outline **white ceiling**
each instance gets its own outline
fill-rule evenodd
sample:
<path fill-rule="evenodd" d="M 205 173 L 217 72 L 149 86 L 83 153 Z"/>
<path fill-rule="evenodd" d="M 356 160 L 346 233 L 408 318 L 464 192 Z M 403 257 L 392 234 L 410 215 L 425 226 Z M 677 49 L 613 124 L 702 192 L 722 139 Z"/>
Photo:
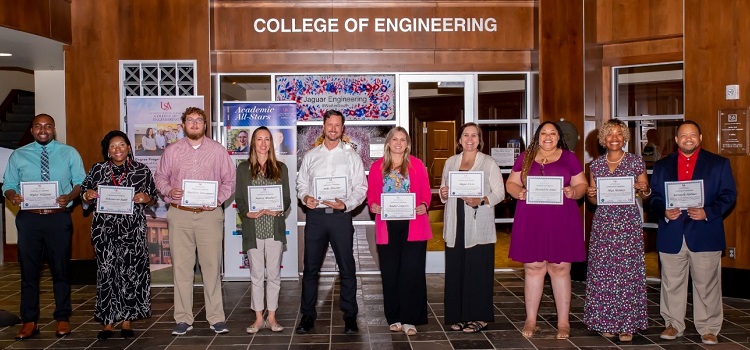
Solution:
<path fill-rule="evenodd" d="M 0 57 L 0 67 L 15 67 L 33 70 L 64 70 L 64 62 L 63 43 L 39 36 L 18 31 L 0 26 L 0 53 L 11 53 L 12 57 Z"/>

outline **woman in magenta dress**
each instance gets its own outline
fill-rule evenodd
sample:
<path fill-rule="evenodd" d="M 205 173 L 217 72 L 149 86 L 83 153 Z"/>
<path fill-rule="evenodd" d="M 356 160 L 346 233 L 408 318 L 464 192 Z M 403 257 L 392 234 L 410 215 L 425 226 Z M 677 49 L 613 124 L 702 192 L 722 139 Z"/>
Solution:
<path fill-rule="evenodd" d="M 540 125 L 526 151 L 522 153 L 516 161 L 506 183 L 507 192 L 518 200 L 514 220 L 509 251 L 509 258 L 524 264 L 524 291 L 526 318 L 522 333 L 524 337 L 531 338 L 537 330 L 537 317 L 546 274 L 550 275 L 557 312 L 557 339 L 568 339 L 570 332 L 569 315 L 571 296 L 571 279 L 570 275 L 571 263 L 586 260 L 585 243 L 582 216 L 579 211 L 577 201 L 585 195 L 588 185 L 581 163 L 573 152 L 568 151 L 562 136 L 562 132 L 557 124 L 547 121 Z M 563 178 L 563 205 L 554 205 L 530 204 L 526 203 L 527 192 L 526 185 L 528 176 L 558 176 Z"/>
<path fill-rule="evenodd" d="M 606 337 L 614 337 L 619 334 L 619 341 L 632 341 L 632 334 L 648 327 L 644 246 L 641 214 L 635 202 L 628 205 L 599 205 L 594 215 L 590 237 L 584 313 L 584 323 L 592 330 L 601 332 Z M 612 119 L 603 124 L 599 133 L 599 143 L 607 149 L 607 153 L 592 162 L 590 168 L 590 186 L 586 192 L 590 203 L 597 204 L 597 194 L 596 179 L 603 177 L 633 177 L 635 192 L 643 198 L 651 194 L 643 159 L 622 149 L 629 140 L 630 133 L 626 124 L 618 119 Z"/>

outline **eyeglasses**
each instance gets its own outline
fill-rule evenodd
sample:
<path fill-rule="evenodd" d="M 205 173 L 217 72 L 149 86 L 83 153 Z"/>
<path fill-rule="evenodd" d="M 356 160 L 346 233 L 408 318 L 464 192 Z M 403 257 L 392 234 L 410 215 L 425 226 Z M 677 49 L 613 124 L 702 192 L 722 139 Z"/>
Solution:
<path fill-rule="evenodd" d="M 186 124 L 202 124 L 206 121 L 202 118 L 199 118 L 195 119 L 187 118 L 185 121 Z"/>

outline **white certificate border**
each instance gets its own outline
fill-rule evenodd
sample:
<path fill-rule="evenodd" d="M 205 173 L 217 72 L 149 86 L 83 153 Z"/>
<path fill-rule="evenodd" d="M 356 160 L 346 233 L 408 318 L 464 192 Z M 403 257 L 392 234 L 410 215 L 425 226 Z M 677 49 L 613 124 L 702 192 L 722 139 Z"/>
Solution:
<path fill-rule="evenodd" d="M 99 195 L 96 202 L 96 211 L 101 214 L 117 214 L 132 215 L 134 212 L 134 203 L 132 199 L 135 194 L 135 189 L 134 187 L 99 185 L 97 189 L 98 189 Z M 129 212 L 127 211 L 120 212 L 115 210 L 104 210 L 104 211 L 100 209 L 100 201 L 102 196 L 103 190 L 123 190 L 131 192 L 130 199 Z"/>
<path fill-rule="evenodd" d="M 381 193 L 381 220 L 387 221 L 406 220 L 412 220 L 416 219 L 416 193 Z M 405 196 L 411 197 L 414 203 L 414 209 L 412 212 L 410 217 L 406 217 L 386 218 L 382 213 L 383 204 L 386 197 L 403 197 Z"/>
<path fill-rule="evenodd" d="M 485 196 L 484 191 L 485 188 L 484 183 L 484 171 L 449 171 L 449 177 L 448 181 L 449 189 L 448 198 L 461 198 L 465 197 L 472 198 L 482 198 Z M 481 178 L 481 192 L 479 196 L 454 195 L 452 195 L 450 189 L 452 182 L 453 175 L 475 175 L 479 174 Z"/>
<path fill-rule="evenodd" d="M 280 207 L 279 211 L 283 211 L 283 190 L 282 185 L 248 185 L 247 188 L 248 207 L 248 211 L 253 212 L 258 212 L 263 209 L 252 211 L 252 201 L 251 190 L 254 189 L 258 190 L 266 188 L 267 189 L 278 189 L 279 196 L 280 202 Z"/>
<path fill-rule="evenodd" d="M 325 199 L 318 199 L 318 180 L 343 178 L 345 182 L 346 193 L 346 197 L 344 198 L 337 198 L 339 199 L 343 201 L 343 200 L 347 199 L 350 195 L 350 189 L 348 176 L 343 175 L 345 176 L 318 176 L 313 178 L 313 187 L 315 199 L 323 201 Z"/>
<path fill-rule="evenodd" d="M 183 179 L 182 184 L 182 190 L 185 192 L 186 184 L 191 183 L 210 183 L 214 185 L 213 205 L 209 205 L 208 207 L 217 207 L 218 197 L 218 181 L 212 180 L 197 180 Z M 197 205 L 193 204 L 184 204 L 185 197 L 183 192 L 183 197 L 181 198 L 180 203 L 182 206 L 191 207 L 202 207 L 202 204 Z"/>
<path fill-rule="evenodd" d="M 24 190 L 24 186 L 40 185 L 54 185 L 57 195 L 55 198 L 59 197 L 59 185 L 58 181 L 54 180 L 55 181 L 42 181 L 20 182 L 19 187 L 22 197 L 25 192 Z M 23 205 L 28 202 L 23 202 L 20 207 L 20 210 L 50 209 L 57 209 L 62 208 L 55 201 L 55 205 L 47 206 L 29 206 Z"/>
<path fill-rule="evenodd" d="M 597 195 L 597 205 L 605 205 L 603 206 L 612 205 L 635 205 L 635 191 L 633 187 L 635 182 L 634 177 L 630 176 L 620 176 L 616 177 L 596 177 Z M 615 201 L 611 202 L 601 202 L 600 187 L 600 180 L 604 182 L 618 180 L 625 180 L 629 182 L 631 191 L 630 190 L 629 202 L 619 202 Z"/>
<path fill-rule="evenodd" d="M 527 204 L 548 205 L 563 205 L 564 203 L 563 191 L 562 190 L 564 187 L 564 178 L 561 176 L 527 176 L 527 191 L 526 202 Z M 551 201 L 537 200 L 529 201 L 528 191 L 529 185 L 530 180 L 559 181 L 560 185 L 561 191 L 559 191 L 559 201 Z"/>
<path fill-rule="evenodd" d="M 673 209 L 679 207 L 669 206 L 669 189 L 670 185 L 674 186 L 679 184 L 694 183 L 698 183 L 700 188 L 701 202 L 700 208 L 705 207 L 705 191 L 704 182 L 702 178 L 697 180 L 677 181 L 665 181 L 664 186 L 665 186 L 664 191 L 665 196 L 664 201 L 665 199 L 665 205 L 666 209 Z M 683 210 L 688 208 L 678 208 Z"/>

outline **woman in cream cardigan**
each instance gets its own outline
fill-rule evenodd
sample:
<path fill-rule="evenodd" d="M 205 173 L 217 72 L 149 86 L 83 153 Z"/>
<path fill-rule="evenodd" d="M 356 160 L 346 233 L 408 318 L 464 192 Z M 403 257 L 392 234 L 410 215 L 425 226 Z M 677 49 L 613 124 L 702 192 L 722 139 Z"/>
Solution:
<path fill-rule="evenodd" d="M 493 293 L 494 277 L 494 247 L 496 240 L 494 206 L 504 199 L 505 192 L 501 173 L 493 158 L 481 152 L 483 146 L 482 131 L 476 123 L 466 123 L 459 130 L 457 140 L 457 154 L 447 160 L 443 170 L 440 188 L 440 198 L 446 204 L 444 214 L 444 239 L 446 243 L 445 264 L 445 323 L 450 325 L 451 330 L 471 333 L 481 331 L 487 327 L 487 322 L 494 321 Z M 449 197 L 449 175 L 450 171 L 484 171 L 484 197 Z"/>

